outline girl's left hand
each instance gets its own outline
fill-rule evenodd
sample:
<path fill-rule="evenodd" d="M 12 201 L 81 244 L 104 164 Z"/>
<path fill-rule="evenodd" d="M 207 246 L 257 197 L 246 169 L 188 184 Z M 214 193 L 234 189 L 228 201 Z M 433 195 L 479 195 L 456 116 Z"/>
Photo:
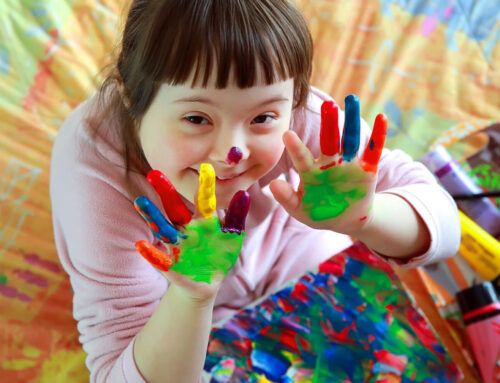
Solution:
<path fill-rule="evenodd" d="M 320 138 L 321 156 L 315 160 L 310 151 L 293 131 L 287 131 L 283 138 L 288 153 L 301 178 L 297 192 L 286 181 L 272 180 L 270 187 L 275 198 L 295 219 L 311 227 L 318 229 L 326 229 L 355 236 L 366 223 L 370 222 L 373 214 L 372 207 L 377 179 L 377 167 L 384 144 L 387 126 L 387 117 L 380 113 L 376 118 L 370 140 L 361 157 L 357 157 L 360 140 L 360 123 L 359 100 L 354 94 L 345 98 L 345 119 L 342 140 L 340 143 L 338 121 L 338 107 L 333 101 L 324 101 L 321 110 L 321 123 Z"/>

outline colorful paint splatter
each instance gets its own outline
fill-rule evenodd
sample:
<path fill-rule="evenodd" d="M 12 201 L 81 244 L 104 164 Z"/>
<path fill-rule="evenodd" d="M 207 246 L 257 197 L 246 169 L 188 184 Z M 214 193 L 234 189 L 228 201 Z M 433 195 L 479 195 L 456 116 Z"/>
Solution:
<path fill-rule="evenodd" d="M 321 265 L 317 273 L 309 273 L 254 307 L 240 312 L 219 328 L 213 329 L 204 370 L 212 374 L 210 383 L 268 382 L 344 382 L 430 382 L 442 383 L 458 381 L 461 375 L 419 312 L 413 307 L 398 278 L 388 265 L 377 258 L 361 242 L 356 244 Z"/>

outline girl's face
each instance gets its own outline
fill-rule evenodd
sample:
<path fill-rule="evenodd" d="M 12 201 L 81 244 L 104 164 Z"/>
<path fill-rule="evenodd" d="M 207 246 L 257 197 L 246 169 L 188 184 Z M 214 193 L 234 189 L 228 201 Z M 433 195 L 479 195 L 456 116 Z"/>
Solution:
<path fill-rule="evenodd" d="M 200 86 L 190 87 L 191 78 L 185 84 L 173 86 L 165 84 L 161 86 L 150 107 L 143 117 L 139 133 L 139 138 L 145 155 L 152 168 L 162 171 L 170 180 L 182 196 L 193 203 L 198 186 L 198 174 L 201 163 L 209 163 L 213 165 L 216 175 L 216 196 L 218 208 L 226 208 L 234 193 L 240 190 L 245 190 L 267 173 L 276 165 L 284 150 L 282 135 L 289 127 L 293 101 L 293 78 L 268 85 L 261 81 L 255 86 L 245 89 L 238 88 L 234 81 L 230 81 L 226 89 L 216 89 L 213 75 L 206 88 Z M 228 154 L 232 147 L 238 147 L 242 153 L 241 160 L 237 163 L 228 160 Z"/>

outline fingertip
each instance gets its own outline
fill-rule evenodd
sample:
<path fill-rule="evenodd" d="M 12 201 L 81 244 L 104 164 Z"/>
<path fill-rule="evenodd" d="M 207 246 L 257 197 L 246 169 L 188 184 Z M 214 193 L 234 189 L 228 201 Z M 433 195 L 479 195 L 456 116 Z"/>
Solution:
<path fill-rule="evenodd" d="M 345 97 L 345 103 L 358 103 L 359 105 L 359 100 L 358 96 L 354 94 L 351 94 Z"/>
<path fill-rule="evenodd" d="M 387 128 L 388 123 L 388 119 L 386 115 L 383 113 L 381 113 L 377 115 L 374 123 L 374 129 L 378 129 L 385 136 Z"/>
<path fill-rule="evenodd" d="M 147 174 L 146 178 L 149 183 L 155 190 L 160 197 L 165 213 L 173 224 L 182 227 L 191 221 L 191 213 L 184 203 L 181 197 L 169 179 L 159 170 L 152 169 Z"/>
<path fill-rule="evenodd" d="M 153 266 L 157 269 L 164 272 L 168 271 L 173 264 L 171 257 L 162 251 L 153 246 L 152 244 L 144 240 L 140 240 L 135 243 L 135 247 L 141 256 L 145 259 Z"/>
<path fill-rule="evenodd" d="M 288 130 L 283 133 L 282 137 L 283 143 L 284 141 L 285 146 L 288 146 L 294 142 L 298 137 L 295 132 L 291 130 Z"/>
<path fill-rule="evenodd" d="M 385 114 L 382 113 L 377 115 L 374 123 L 374 127 L 368 144 L 366 148 L 360 161 L 360 165 L 365 171 L 369 171 L 373 173 L 376 173 L 378 167 L 378 163 L 380 159 L 384 145 L 385 141 L 388 120 Z"/>
<path fill-rule="evenodd" d="M 237 233 L 239 234 L 245 230 L 245 224 L 246 218 L 248 214 L 250 205 L 250 195 L 246 190 L 237 191 L 231 200 L 224 219 L 224 223 L 222 226 L 222 230 L 225 232 Z"/>
<path fill-rule="evenodd" d="M 356 95 L 352 94 L 345 97 L 345 108 L 344 131 L 342 137 L 342 145 L 343 161 L 350 161 L 355 158 L 359 149 L 360 133 L 360 110 L 359 99 Z"/>
<path fill-rule="evenodd" d="M 197 197 L 197 206 L 199 211 L 205 219 L 209 219 L 212 216 L 216 209 L 215 182 L 215 171 L 213 167 L 210 163 L 202 163 L 200 168 L 199 181 L 199 185 Z"/>
<path fill-rule="evenodd" d="M 334 156 L 340 151 L 340 145 L 338 121 L 338 105 L 334 101 L 329 100 L 322 102 L 321 111 L 320 145 L 321 153 L 327 156 Z"/>

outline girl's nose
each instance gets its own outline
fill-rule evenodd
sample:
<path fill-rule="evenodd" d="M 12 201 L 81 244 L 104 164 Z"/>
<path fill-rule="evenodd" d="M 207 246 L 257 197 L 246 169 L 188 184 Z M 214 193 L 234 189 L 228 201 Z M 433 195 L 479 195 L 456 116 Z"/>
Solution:
<path fill-rule="evenodd" d="M 238 164 L 239 162 L 242 158 L 242 151 L 238 147 L 234 146 L 229 150 L 226 161 L 229 164 Z"/>
<path fill-rule="evenodd" d="M 220 164 L 235 165 L 248 158 L 249 152 L 248 148 L 246 144 L 246 140 L 243 133 L 230 132 L 232 133 L 221 134 L 218 138 L 216 143 L 214 146 L 210 156 L 211 160 Z"/>

